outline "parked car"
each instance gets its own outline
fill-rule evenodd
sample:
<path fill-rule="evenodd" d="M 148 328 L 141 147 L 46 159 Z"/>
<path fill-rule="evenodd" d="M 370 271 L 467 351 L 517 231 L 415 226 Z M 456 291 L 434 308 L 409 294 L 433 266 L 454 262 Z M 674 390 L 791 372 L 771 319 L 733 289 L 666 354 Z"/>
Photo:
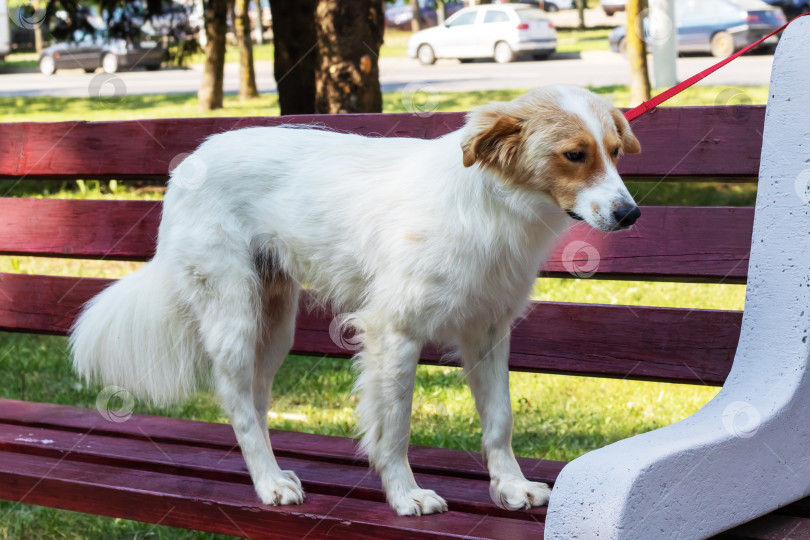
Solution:
<path fill-rule="evenodd" d="M 75 35 L 73 41 L 56 43 L 42 50 L 39 60 L 40 71 L 46 75 L 52 75 L 58 69 L 66 69 L 79 68 L 91 73 L 100 67 L 107 73 L 114 73 L 123 68 L 143 67 L 148 70 L 158 70 L 164 55 L 164 50 L 156 41 L 148 40 L 135 41 L 109 37 L 106 29 L 96 29 L 95 32 L 77 32 L 82 35 Z"/>
<path fill-rule="evenodd" d="M 548 12 L 556 12 L 562 9 L 574 9 L 574 0 L 513 0 L 513 3 L 527 4 L 544 10 Z M 493 0 L 493 4 L 511 3 L 509 0 Z"/>
<path fill-rule="evenodd" d="M 708 52 L 719 58 L 728 57 L 738 50 L 779 28 L 786 22 L 786 17 L 781 10 L 759 0 L 680 0 L 674 4 L 677 24 L 677 44 L 679 53 L 694 52 Z M 619 26 L 614 29 L 609 38 L 611 50 L 622 53 L 626 53 L 626 26 Z M 774 36 L 762 45 L 774 48 L 779 38 Z M 649 32 L 646 18 L 644 24 L 645 32 Z"/>
<path fill-rule="evenodd" d="M 627 0 L 600 0 L 600 4 L 606 15 L 610 16 L 614 15 L 617 11 L 626 11 L 626 6 Z"/>
<path fill-rule="evenodd" d="M 385 12 L 385 26 L 405 30 L 411 30 L 411 22 L 413 18 L 413 11 L 409 0 L 396 0 L 393 4 L 387 5 Z M 419 0 L 420 11 L 423 19 L 423 28 L 433 27 L 438 24 L 437 4 L 435 0 Z M 464 7 L 464 3 L 460 1 L 451 1 L 444 1 L 445 9 L 445 17 L 449 17 Z"/>
<path fill-rule="evenodd" d="M 463 60 L 479 58 L 491 58 L 500 63 L 510 62 L 522 55 L 531 55 L 538 59 L 548 58 L 556 49 L 556 30 L 542 10 L 523 4 L 507 4 L 503 5 L 486 5 L 464 8 L 448 19 L 444 25 L 414 33 L 408 41 L 408 55 L 426 65 L 435 63 L 437 58 L 454 58 Z"/>
<path fill-rule="evenodd" d="M 773 6 L 781 8 L 788 19 L 792 19 L 801 14 L 806 12 L 810 12 L 810 0 L 763 0 Z"/>

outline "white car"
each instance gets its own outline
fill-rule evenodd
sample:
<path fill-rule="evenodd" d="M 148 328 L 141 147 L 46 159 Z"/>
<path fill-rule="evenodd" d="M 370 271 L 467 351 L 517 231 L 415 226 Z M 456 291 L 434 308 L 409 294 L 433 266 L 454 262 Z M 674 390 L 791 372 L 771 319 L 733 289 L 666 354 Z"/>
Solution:
<path fill-rule="evenodd" d="M 445 24 L 414 33 L 409 40 L 407 48 L 409 57 L 418 59 L 424 65 L 434 64 L 437 58 L 454 58 L 463 60 L 479 58 L 493 58 L 500 63 L 512 62 L 518 55 L 530 55 L 537 59 L 548 58 L 557 48 L 556 30 L 543 11 L 525 4 L 497 4 L 464 8 L 448 18 Z"/>

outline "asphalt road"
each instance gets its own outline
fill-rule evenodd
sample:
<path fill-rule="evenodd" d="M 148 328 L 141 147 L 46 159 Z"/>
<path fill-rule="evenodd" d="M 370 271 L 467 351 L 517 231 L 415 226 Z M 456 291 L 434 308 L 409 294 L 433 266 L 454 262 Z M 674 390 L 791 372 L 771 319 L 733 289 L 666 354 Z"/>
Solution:
<path fill-rule="evenodd" d="M 577 54 L 559 54 L 546 61 L 522 61 L 509 64 L 499 64 L 489 61 L 482 61 L 462 64 L 453 60 L 442 60 L 431 66 L 422 66 L 417 61 L 406 58 L 384 58 L 380 60 L 381 83 L 384 91 L 398 91 L 412 85 L 433 91 L 460 91 L 517 88 L 528 88 L 554 83 L 562 83 L 589 86 L 622 85 L 628 83 L 629 69 L 627 61 L 620 55 L 604 51 Z M 163 93 L 194 93 L 199 88 L 202 66 L 196 66 L 186 70 L 169 69 L 152 72 L 140 71 L 122 72 L 112 76 L 100 73 L 86 74 L 80 70 L 61 70 L 51 77 L 36 73 L 0 74 L 0 96 L 85 96 Z M 704 80 L 703 84 L 731 86 L 768 84 L 773 58 L 770 54 L 741 57 Z M 717 60 L 709 56 L 678 59 L 678 77 L 683 79 L 713 64 Z M 272 62 L 256 62 L 257 84 L 261 92 L 274 92 L 276 88 Z M 236 92 L 238 88 L 238 64 L 227 64 L 225 72 L 225 92 Z"/>

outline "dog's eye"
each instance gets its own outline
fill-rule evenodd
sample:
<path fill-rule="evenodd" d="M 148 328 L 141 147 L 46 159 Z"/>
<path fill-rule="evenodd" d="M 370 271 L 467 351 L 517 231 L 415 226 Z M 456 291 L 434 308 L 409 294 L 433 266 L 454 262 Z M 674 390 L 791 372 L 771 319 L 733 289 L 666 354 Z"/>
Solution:
<path fill-rule="evenodd" d="M 620 150 L 618 147 L 617 148 L 616 147 L 612 153 L 612 157 L 616 158 L 619 156 Z"/>
<path fill-rule="evenodd" d="M 565 158 L 572 162 L 585 162 L 586 153 L 579 151 L 575 151 L 573 152 L 565 152 L 564 154 Z"/>

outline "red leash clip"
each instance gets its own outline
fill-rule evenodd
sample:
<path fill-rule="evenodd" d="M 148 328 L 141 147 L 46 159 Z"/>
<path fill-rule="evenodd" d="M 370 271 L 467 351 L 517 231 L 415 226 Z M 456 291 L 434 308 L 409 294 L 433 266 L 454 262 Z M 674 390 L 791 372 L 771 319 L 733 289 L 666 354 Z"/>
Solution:
<path fill-rule="evenodd" d="M 756 47 L 769 38 L 784 30 L 791 23 L 801 17 L 810 15 L 810 12 L 800 15 L 771 33 L 737 52 L 704 70 L 631 109 L 624 113 L 625 117 L 629 122 L 634 120 L 649 111 L 691 86 L 735 59 Z"/>

